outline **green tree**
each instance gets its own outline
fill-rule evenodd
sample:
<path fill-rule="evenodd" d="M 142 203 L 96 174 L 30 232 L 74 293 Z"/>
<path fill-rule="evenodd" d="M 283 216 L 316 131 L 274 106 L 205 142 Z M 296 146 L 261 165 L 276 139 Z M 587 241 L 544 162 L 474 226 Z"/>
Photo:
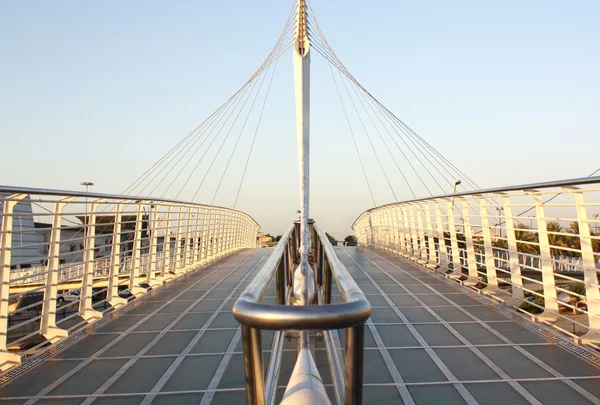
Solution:
<path fill-rule="evenodd" d="M 331 244 L 337 243 L 337 241 L 334 236 L 333 236 L 330 234 L 326 232 L 327 233 L 325 233 L 330 243 L 333 243 Z"/>
<path fill-rule="evenodd" d="M 348 246 L 356 246 L 357 244 L 357 238 L 353 235 L 347 235 L 344 240 Z"/>

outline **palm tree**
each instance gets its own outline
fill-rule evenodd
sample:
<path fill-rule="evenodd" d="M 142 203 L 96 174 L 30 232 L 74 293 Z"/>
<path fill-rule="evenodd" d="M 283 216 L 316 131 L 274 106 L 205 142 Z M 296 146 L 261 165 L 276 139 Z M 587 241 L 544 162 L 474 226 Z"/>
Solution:
<path fill-rule="evenodd" d="M 551 256 L 562 256 L 566 254 L 566 251 L 559 248 L 564 247 L 569 247 L 569 246 L 564 235 L 557 235 L 564 232 L 564 230 L 561 225 L 557 222 L 548 222 L 547 225 L 548 236 L 550 248 Z"/>
<path fill-rule="evenodd" d="M 533 231 L 530 227 L 524 224 L 517 222 L 515 225 L 515 237 L 518 241 L 527 242 L 525 243 L 517 243 L 517 249 L 520 253 L 533 254 L 539 254 L 539 240 L 537 232 Z"/>

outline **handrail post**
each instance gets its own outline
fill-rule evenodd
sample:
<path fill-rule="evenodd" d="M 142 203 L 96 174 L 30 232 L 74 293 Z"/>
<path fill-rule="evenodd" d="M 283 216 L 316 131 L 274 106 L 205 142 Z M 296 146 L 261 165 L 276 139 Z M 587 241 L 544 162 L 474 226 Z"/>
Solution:
<path fill-rule="evenodd" d="M 286 256 L 284 253 L 280 259 L 276 272 L 276 294 L 277 304 L 284 305 L 286 300 Z"/>
<path fill-rule="evenodd" d="M 174 260 L 174 270 L 176 277 L 182 274 L 180 270 L 181 264 L 181 254 L 182 250 L 181 247 L 183 219 L 183 213 L 184 207 L 179 205 L 179 209 L 177 225 L 177 230 L 175 236 L 175 242 L 174 251 L 175 255 Z"/>
<path fill-rule="evenodd" d="M 443 221 L 442 212 L 439 202 L 435 201 L 434 203 L 437 226 L 438 238 L 438 253 L 440 268 L 441 271 L 445 271 L 449 270 L 448 250 L 446 244 L 446 239 L 444 233 L 444 225 Z"/>
<path fill-rule="evenodd" d="M 146 294 L 146 289 L 139 286 L 140 283 L 141 259 L 142 248 L 141 247 L 144 211 L 143 208 L 145 201 L 139 201 L 138 206 L 135 225 L 133 247 L 131 263 L 132 263 L 131 269 L 129 275 L 130 277 L 128 290 L 134 296 Z"/>
<path fill-rule="evenodd" d="M 244 366 L 247 400 L 248 405 L 265 405 L 264 386 L 264 381 L 262 359 L 262 354 L 261 331 L 241 324 Z"/>
<path fill-rule="evenodd" d="M 171 231 L 172 209 L 173 205 L 168 205 L 167 210 L 166 225 L 163 240 L 163 265 L 161 271 L 161 276 L 166 280 L 172 279 L 172 275 L 170 274 L 171 268 Z"/>
<path fill-rule="evenodd" d="M 325 304 L 331 304 L 332 296 L 332 272 L 330 263 L 328 258 L 325 258 L 323 265 L 323 297 Z"/>
<path fill-rule="evenodd" d="M 12 242 L 13 214 L 14 208 L 18 202 L 25 198 L 27 194 L 14 194 L 5 198 L 2 213 L 3 213 L 0 238 L 0 338 L 0 371 L 3 371 L 21 362 L 21 356 L 7 350 L 9 300 L 10 292 L 10 271 L 12 256 Z"/>
<path fill-rule="evenodd" d="M 345 405 L 362 405 L 364 350 L 364 323 L 345 330 L 345 380 L 346 384 L 345 389 Z"/>
<path fill-rule="evenodd" d="M 160 204 L 155 204 L 151 209 L 148 219 L 148 224 L 147 228 L 150 233 L 149 238 L 149 248 L 148 263 L 146 279 L 146 283 L 152 287 L 160 285 L 160 282 L 156 279 L 155 275 L 156 271 L 156 262 L 157 254 L 158 224 L 157 220 L 158 216 L 158 211 Z"/>
<path fill-rule="evenodd" d="M 449 273 L 449 275 L 460 277 L 462 276 L 462 267 L 460 259 L 460 252 L 457 238 L 454 213 L 454 200 L 447 200 L 447 213 L 448 229 L 450 236 L 453 268 L 452 273 Z"/>
<path fill-rule="evenodd" d="M 103 200 L 99 199 L 92 202 L 89 216 L 86 214 L 86 223 L 84 259 L 84 270 L 81 289 L 80 291 L 79 316 L 89 323 L 93 322 L 102 317 L 102 313 L 93 309 L 93 292 L 95 257 L 94 259 L 95 243 L 95 231 L 96 213 L 98 205 Z"/>
<path fill-rule="evenodd" d="M 487 286 L 482 291 L 489 294 L 495 295 L 499 292 L 496 267 L 493 247 L 487 211 L 486 197 L 477 197 L 480 204 L 480 210 L 481 222 L 484 246 L 485 263 L 487 280 Z"/>
<path fill-rule="evenodd" d="M 127 304 L 127 300 L 118 296 L 119 277 L 121 265 L 125 266 L 125 261 L 121 262 L 121 240 L 122 218 L 123 203 L 116 203 L 113 229 L 109 276 L 106 300 L 113 308 Z"/>
<path fill-rule="evenodd" d="M 499 198 L 503 199 L 506 230 L 509 255 L 509 260 L 512 291 L 512 297 L 505 301 L 506 306 L 507 305 L 519 307 L 522 303 L 524 299 L 523 282 L 521 275 L 521 269 L 518 256 L 518 249 L 514 225 L 514 220 L 509 196 L 503 194 L 499 194 Z"/>
<path fill-rule="evenodd" d="M 435 246 L 434 231 L 431 218 L 430 205 L 429 203 L 426 203 L 424 208 L 425 212 L 425 221 L 427 229 L 428 234 L 427 238 L 428 256 L 428 267 L 431 269 L 435 269 L 438 265 L 438 258 L 437 251 Z"/>
<path fill-rule="evenodd" d="M 50 243 L 48 255 L 45 293 L 42 308 L 42 318 L 40 324 L 40 332 L 48 341 L 53 342 L 58 339 L 63 338 L 68 336 L 68 331 L 57 327 L 56 322 L 56 315 L 58 288 L 58 273 L 60 265 L 60 244 L 62 217 L 62 213 L 65 205 L 74 199 L 74 197 L 66 197 L 56 201 L 50 239 Z"/>
<path fill-rule="evenodd" d="M 474 246 L 471 224 L 468 210 L 469 206 L 466 200 L 462 199 L 459 199 L 462 205 L 463 227 L 463 232 L 465 237 L 466 251 L 466 257 L 469 279 L 463 282 L 467 285 L 477 285 L 479 275 L 477 269 L 477 265 Z"/>
<path fill-rule="evenodd" d="M 584 279 L 588 309 L 589 332 L 580 337 L 581 343 L 600 343 L 600 290 L 598 286 L 598 273 L 596 269 L 596 265 L 587 213 L 584 196 L 582 191 L 575 187 L 563 187 L 574 197 L 576 207 L 582 258 L 583 264 Z"/>
<path fill-rule="evenodd" d="M 413 212 L 417 219 L 417 229 L 420 243 L 419 243 L 420 259 L 417 263 L 423 264 L 427 264 L 429 259 L 428 258 L 426 244 L 425 235 L 425 231 L 423 226 L 423 222 L 422 213 L 423 209 L 420 204 L 413 204 Z"/>

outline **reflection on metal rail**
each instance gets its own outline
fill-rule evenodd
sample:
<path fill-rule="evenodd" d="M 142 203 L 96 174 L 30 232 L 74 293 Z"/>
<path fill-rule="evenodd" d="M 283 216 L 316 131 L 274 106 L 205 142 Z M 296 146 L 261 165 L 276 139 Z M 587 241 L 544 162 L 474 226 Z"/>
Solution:
<path fill-rule="evenodd" d="M 43 346 L 57 341 L 81 327 L 102 317 L 105 313 L 128 303 L 130 299 L 198 267 L 243 248 L 255 247 L 258 224 L 247 214 L 229 209 L 157 198 L 0 186 L 0 371 L 18 363 L 21 355 L 31 354 Z"/>
<path fill-rule="evenodd" d="M 572 336 L 575 342 L 600 346 L 600 293 L 598 279 L 600 256 L 600 177 L 586 178 L 475 191 L 389 204 L 371 209 L 361 214 L 353 225 L 359 245 L 376 247 L 396 253 L 456 279 L 561 331 Z"/>
<path fill-rule="evenodd" d="M 337 329 L 345 329 L 346 344 L 344 373 L 337 354 L 332 353 L 334 348 L 327 345 L 333 373 L 334 388 L 338 402 L 348 404 L 360 404 L 362 400 L 362 386 L 364 335 L 364 323 L 370 315 L 371 307 L 365 297 L 335 253 L 326 235 L 315 224 L 311 225 L 311 255 L 320 302 L 312 305 L 294 306 L 289 304 L 289 296 L 293 288 L 293 271 L 299 260 L 297 253 L 299 248 L 299 228 L 298 223 L 284 234 L 266 263 L 234 305 L 233 314 L 242 325 L 242 333 L 248 404 L 270 404 L 274 402 L 282 354 L 281 345 L 283 331 L 301 331 L 301 337 L 307 331 L 324 331 L 326 342 L 331 342 L 331 333 L 337 333 Z M 277 331 L 274 337 L 266 383 L 263 374 L 261 340 L 261 333 L 264 329 Z M 277 304 L 266 304 L 261 301 L 275 276 Z M 332 303 L 332 284 L 334 278 L 343 299 L 343 303 Z M 309 352 L 300 346 L 298 364 L 304 361 L 302 357 Z"/>

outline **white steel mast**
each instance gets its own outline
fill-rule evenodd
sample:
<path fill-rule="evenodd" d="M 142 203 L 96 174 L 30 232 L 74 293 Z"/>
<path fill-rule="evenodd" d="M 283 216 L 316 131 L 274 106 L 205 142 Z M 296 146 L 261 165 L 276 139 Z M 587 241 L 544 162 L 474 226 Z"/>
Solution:
<path fill-rule="evenodd" d="M 300 189 L 301 198 L 300 215 L 300 271 L 302 275 L 299 291 L 294 287 L 295 293 L 301 293 L 302 297 L 298 297 L 303 304 L 308 304 L 314 294 L 314 278 L 309 262 L 309 233 L 308 229 L 309 207 L 309 139 L 310 133 L 309 129 L 310 115 L 310 48 L 307 30 L 306 9 L 305 0 L 298 0 L 293 57 L 295 89 L 297 132 Z"/>

